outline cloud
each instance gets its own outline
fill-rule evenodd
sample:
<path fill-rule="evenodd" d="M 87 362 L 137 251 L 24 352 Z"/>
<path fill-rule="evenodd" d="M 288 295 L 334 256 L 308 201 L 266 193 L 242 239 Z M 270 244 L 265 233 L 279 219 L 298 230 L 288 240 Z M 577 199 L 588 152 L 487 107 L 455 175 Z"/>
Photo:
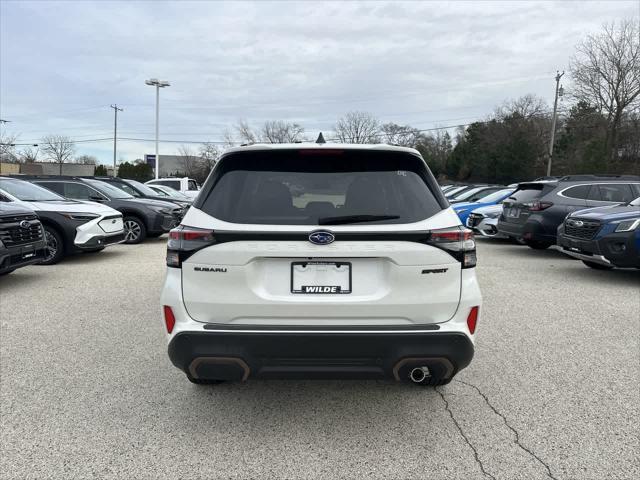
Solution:
<path fill-rule="evenodd" d="M 555 70 L 565 68 L 576 44 L 586 33 L 598 30 L 603 22 L 638 16 L 637 1 L 610 2 L 372 2 L 229 2 L 0 2 L 0 116 L 13 122 L 5 127 L 30 142 L 48 133 L 62 133 L 79 140 L 112 136 L 113 111 L 107 106 L 114 102 L 126 109 L 118 118 L 121 137 L 154 138 L 154 91 L 143 83 L 149 76 L 171 80 L 172 86 L 161 91 L 161 137 L 171 140 L 221 140 L 224 128 L 243 117 L 256 125 L 268 119 L 283 119 L 301 122 L 312 137 L 319 130 L 329 130 L 337 118 L 351 109 L 370 111 L 382 119 L 427 128 L 448 123 L 450 119 L 475 119 L 484 117 L 503 101 L 529 93 L 551 98 Z M 154 144 L 122 141 L 118 146 L 125 158 L 135 158 L 152 151 Z M 111 143 L 78 144 L 78 152 L 96 154 L 105 162 L 110 161 Z M 163 144 L 163 152 L 173 153 L 177 145 Z"/>

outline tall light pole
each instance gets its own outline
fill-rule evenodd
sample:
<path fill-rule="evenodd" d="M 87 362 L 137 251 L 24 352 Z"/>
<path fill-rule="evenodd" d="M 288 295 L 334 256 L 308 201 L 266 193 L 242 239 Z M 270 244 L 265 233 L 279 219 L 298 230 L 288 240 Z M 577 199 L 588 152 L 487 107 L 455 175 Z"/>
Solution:
<path fill-rule="evenodd" d="M 547 169 L 547 176 L 551 176 L 551 170 L 555 136 L 557 115 L 556 117 L 558 97 L 563 95 L 563 89 L 559 82 L 565 72 L 560 73 L 557 70 L 557 74 L 555 78 L 556 82 L 554 105 L 553 112 L 551 132 L 550 139 L 549 151 L 549 155 Z"/>
<path fill-rule="evenodd" d="M 159 89 L 166 87 L 171 85 L 168 81 L 161 81 L 156 78 L 153 78 L 145 81 L 145 84 L 156 87 L 156 116 L 155 139 L 155 178 L 158 179 L 159 177 Z"/>
<path fill-rule="evenodd" d="M 117 134 L 117 119 L 118 111 L 123 111 L 123 109 L 118 107 L 116 103 L 115 105 L 109 105 L 111 106 L 109 107 L 114 109 L 114 134 L 113 157 L 113 176 L 115 179 L 116 175 L 116 156 Z"/>

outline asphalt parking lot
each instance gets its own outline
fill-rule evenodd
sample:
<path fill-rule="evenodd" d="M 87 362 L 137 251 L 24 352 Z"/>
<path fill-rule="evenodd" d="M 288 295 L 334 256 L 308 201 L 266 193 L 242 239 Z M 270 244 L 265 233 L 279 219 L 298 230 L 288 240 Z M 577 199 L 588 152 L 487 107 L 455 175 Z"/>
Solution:
<path fill-rule="evenodd" d="M 298 478 L 565 479 L 640 478 L 640 274 L 635 271 L 595 271 L 554 251 L 538 251 L 497 241 L 479 241 L 479 275 L 485 301 L 474 362 L 449 385 L 436 390 L 376 381 L 262 381 L 206 387 L 192 385 L 168 361 L 159 313 L 159 294 L 164 274 L 164 238 L 142 244 L 114 246 L 98 254 L 77 255 L 54 267 L 26 267 L 0 280 L 0 473 L 3 478 Z"/>

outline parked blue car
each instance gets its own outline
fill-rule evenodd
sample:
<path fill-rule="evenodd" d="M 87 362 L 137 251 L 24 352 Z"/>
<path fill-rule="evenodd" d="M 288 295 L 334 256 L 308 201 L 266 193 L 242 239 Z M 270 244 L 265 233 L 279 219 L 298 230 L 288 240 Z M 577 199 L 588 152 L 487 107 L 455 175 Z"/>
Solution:
<path fill-rule="evenodd" d="M 473 202 L 463 202 L 452 205 L 454 209 L 464 226 L 466 225 L 469 214 L 477 208 L 497 204 L 510 196 L 515 190 L 515 188 L 510 188 L 504 189 L 489 194 Z"/>
<path fill-rule="evenodd" d="M 581 260 L 588 266 L 595 269 L 611 269 L 615 267 L 630 268 L 640 268 L 640 197 L 631 202 L 614 206 L 606 206 L 576 211 L 568 215 L 558 229 L 558 244 L 564 253 Z"/>

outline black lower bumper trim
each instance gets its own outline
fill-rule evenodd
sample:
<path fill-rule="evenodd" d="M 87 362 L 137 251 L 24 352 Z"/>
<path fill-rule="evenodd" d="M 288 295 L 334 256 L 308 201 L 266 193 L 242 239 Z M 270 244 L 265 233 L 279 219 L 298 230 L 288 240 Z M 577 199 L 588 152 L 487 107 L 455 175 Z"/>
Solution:
<path fill-rule="evenodd" d="M 185 332 L 177 334 L 169 344 L 168 353 L 173 364 L 193 378 L 217 380 L 245 380 L 249 378 L 387 378 L 399 380 L 408 380 L 408 371 L 417 366 L 428 366 L 442 378 L 450 378 L 470 363 L 474 354 L 473 344 L 467 336 L 461 333 L 419 332 L 399 333 L 395 332 L 373 333 L 365 331 L 354 333 L 338 333 L 306 332 L 286 333 L 267 330 L 259 333 L 247 332 Z"/>
<path fill-rule="evenodd" d="M 83 250 L 99 248 L 123 242 L 125 238 L 125 234 L 123 233 L 113 235 L 97 236 L 92 238 L 84 244 L 75 244 L 76 248 Z"/>

